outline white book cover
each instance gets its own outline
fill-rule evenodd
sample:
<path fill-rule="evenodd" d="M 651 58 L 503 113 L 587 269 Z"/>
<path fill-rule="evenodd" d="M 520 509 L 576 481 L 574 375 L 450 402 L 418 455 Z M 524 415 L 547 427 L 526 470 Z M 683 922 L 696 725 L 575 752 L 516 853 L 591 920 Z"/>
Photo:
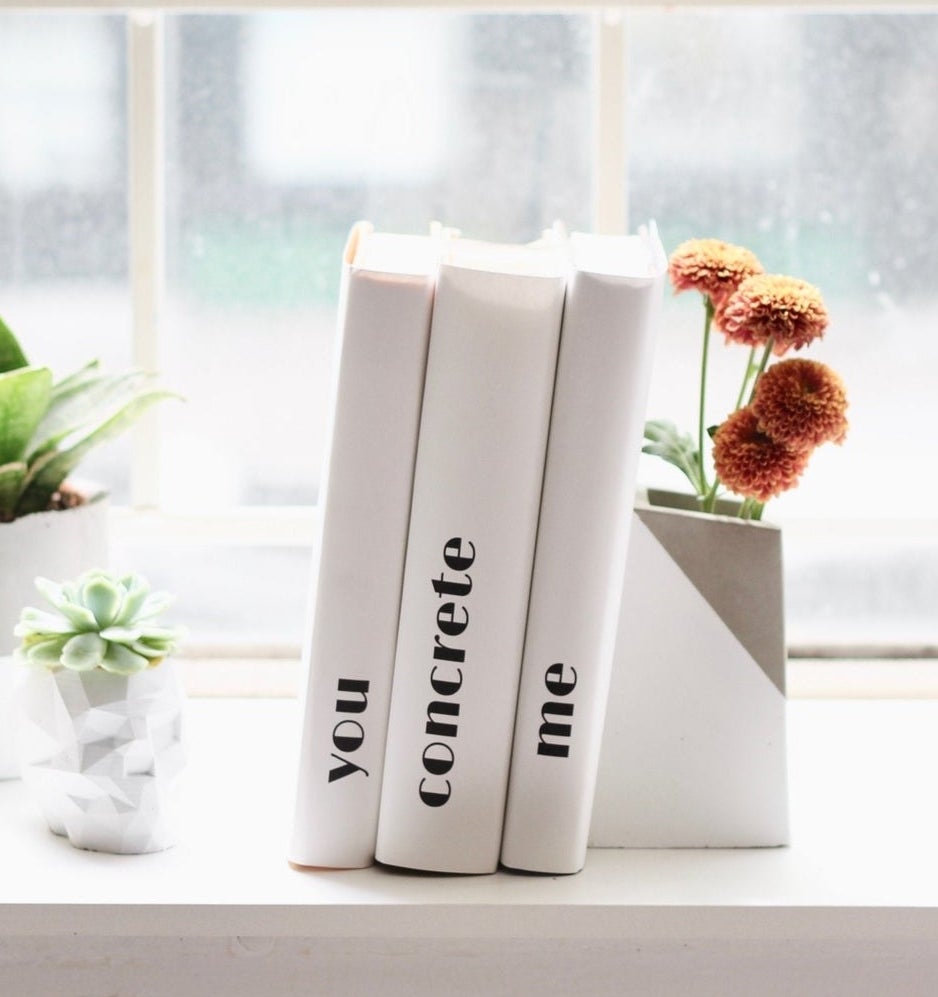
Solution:
<path fill-rule="evenodd" d="M 420 413 L 440 242 L 438 238 L 376 234 L 366 222 L 354 227 L 345 252 L 330 434 L 320 494 L 318 540 L 315 546 L 305 658 L 307 676 L 290 862 L 299 866 L 353 868 L 373 863 L 391 684 Z"/>
<path fill-rule="evenodd" d="M 394 865 L 437 872 L 488 873 L 497 869 L 520 666 L 565 285 L 566 257 L 558 247 L 496 247 L 454 242 L 441 268 L 433 317 L 409 534 L 377 845 L 377 860 Z"/>
<path fill-rule="evenodd" d="M 615 649 L 635 484 L 654 349 L 654 335 L 667 261 L 653 226 L 639 236 L 571 236 L 573 268 L 563 322 L 518 705 L 501 862 L 510 868 L 545 873 L 574 873 L 584 865 L 606 704 Z"/>

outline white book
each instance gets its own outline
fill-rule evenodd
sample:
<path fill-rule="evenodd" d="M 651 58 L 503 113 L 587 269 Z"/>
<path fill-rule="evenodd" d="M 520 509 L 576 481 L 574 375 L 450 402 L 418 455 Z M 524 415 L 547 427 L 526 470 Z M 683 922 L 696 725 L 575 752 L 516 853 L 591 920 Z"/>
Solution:
<path fill-rule="evenodd" d="M 338 357 L 333 388 L 332 421 L 320 495 L 318 540 L 315 546 L 309 620 L 304 656 L 307 675 L 293 833 L 288 857 L 294 865 L 351 868 L 373 863 L 391 683 L 420 412 L 440 241 L 436 238 L 375 233 L 366 222 L 354 227 L 346 248 L 339 311 Z"/>
<path fill-rule="evenodd" d="M 438 872 L 487 873 L 497 869 L 520 665 L 565 285 L 566 255 L 557 247 L 493 247 L 456 241 L 447 248 L 437 288 L 420 431 L 379 824 L 377 859 L 393 865 Z"/>
<path fill-rule="evenodd" d="M 667 262 L 654 228 L 639 236 L 623 237 L 574 235 L 570 238 L 574 264 L 564 315 L 520 687 L 501 861 L 510 868 L 547 873 L 574 873 L 584 865 L 606 703 L 614 656 L 636 475 L 653 357 L 653 336 Z"/>

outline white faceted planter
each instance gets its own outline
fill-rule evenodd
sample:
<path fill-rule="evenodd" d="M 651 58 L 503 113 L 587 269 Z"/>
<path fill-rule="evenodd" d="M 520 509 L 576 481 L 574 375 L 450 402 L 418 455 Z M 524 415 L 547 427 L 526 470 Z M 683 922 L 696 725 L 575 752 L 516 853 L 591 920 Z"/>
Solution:
<path fill-rule="evenodd" d="M 39 598 L 33 583 L 37 576 L 55 579 L 76 577 L 88 569 L 107 567 L 108 554 L 107 531 L 108 501 L 106 492 L 99 487 L 75 482 L 76 486 L 89 497 L 84 504 L 68 509 L 34 513 L 11 522 L 0 524 L 0 779 L 13 778 L 20 774 L 14 747 L 15 717 L 12 698 L 13 675 L 11 653 L 18 642 L 12 634 L 23 607 L 35 605 Z"/>
<path fill-rule="evenodd" d="M 139 853 L 163 850 L 175 842 L 171 818 L 172 786 L 185 761 L 182 728 L 183 696 L 172 662 L 167 661 L 130 676 L 114 675 L 99 669 L 83 672 L 24 667 L 20 676 L 19 692 L 23 778 L 54 833 L 66 836 L 75 847 L 115 853 Z"/>

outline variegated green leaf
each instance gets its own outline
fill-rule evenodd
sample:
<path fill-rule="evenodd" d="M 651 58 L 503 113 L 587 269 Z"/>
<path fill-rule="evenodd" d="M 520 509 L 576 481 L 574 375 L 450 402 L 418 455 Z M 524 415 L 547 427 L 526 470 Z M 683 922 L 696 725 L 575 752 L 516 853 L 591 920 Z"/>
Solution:
<path fill-rule="evenodd" d="M 69 439 L 67 448 L 50 451 L 37 459 L 29 471 L 18 509 L 20 515 L 46 508 L 52 496 L 65 478 L 94 447 L 117 436 L 128 428 L 148 409 L 158 401 L 175 396 L 170 392 L 154 389 L 138 395 L 100 424 L 87 429 L 75 440 Z"/>
<path fill-rule="evenodd" d="M 0 373 L 28 366 L 28 361 L 17 339 L 4 321 L 0 317 Z"/>
<path fill-rule="evenodd" d="M 52 375 L 50 369 L 43 367 L 22 367 L 0 374 L 0 466 L 24 459 L 29 442 L 48 406 L 52 385 Z"/>
<path fill-rule="evenodd" d="M 31 460 L 59 446 L 70 437 L 91 426 L 98 425 L 142 393 L 153 381 L 152 376 L 138 371 L 117 375 L 105 375 L 92 368 L 84 368 L 69 390 L 53 389 L 48 409 L 36 429 L 29 443 L 29 456 Z"/>
<path fill-rule="evenodd" d="M 27 471 L 27 466 L 25 462 L 13 462 L 0 466 L 0 521 L 12 518 L 24 485 Z"/>

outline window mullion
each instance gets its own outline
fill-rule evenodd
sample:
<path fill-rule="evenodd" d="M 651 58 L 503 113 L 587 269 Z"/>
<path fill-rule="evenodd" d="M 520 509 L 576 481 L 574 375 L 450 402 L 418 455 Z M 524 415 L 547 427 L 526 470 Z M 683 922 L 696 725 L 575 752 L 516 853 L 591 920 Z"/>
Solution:
<path fill-rule="evenodd" d="M 594 225 L 597 232 L 608 234 L 620 234 L 627 231 L 626 93 L 625 24 L 622 11 L 617 8 L 606 8 L 596 14 L 596 54 L 594 182 Z"/>
<path fill-rule="evenodd" d="M 164 213 L 163 16 L 156 12 L 136 11 L 130 14 L 128 24 L 129 102 L 129 173 L 130 277 L 133 323 L 133 355 L 135 365 L 152 372 L 160 368 L 160 327 L 164 290 Z M 158 412 L 151 410 L 135 428 L 132 438 L 131 500 L 134 507 L 155 507 L 159 502 L 160 434 Z"/>

